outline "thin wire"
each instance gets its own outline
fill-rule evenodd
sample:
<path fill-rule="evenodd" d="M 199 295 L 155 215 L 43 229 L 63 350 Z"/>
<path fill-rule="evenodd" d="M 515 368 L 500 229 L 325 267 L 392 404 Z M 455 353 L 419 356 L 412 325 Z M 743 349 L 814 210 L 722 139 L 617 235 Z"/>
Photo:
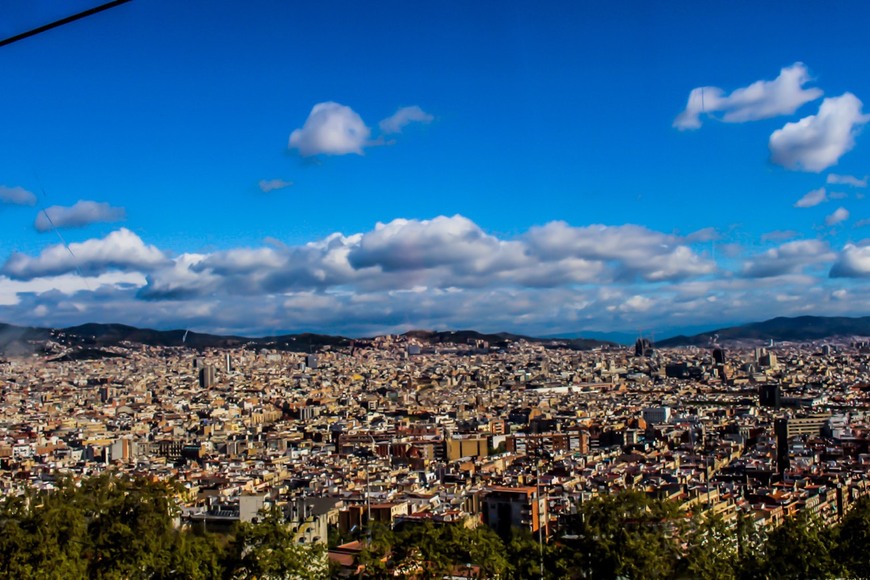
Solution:
<path fill-rule="evenodd" d="M 28 38 L 55 28 L 75 21 L 130 1 L 131 0 L 114 0 L 109 2 L 70 16 L 58 20 L 14 36 L 0 40 L 0 47 Z"/>
<path fill-rule="evenodd" d="M 42 203 L 40 203 L 40 208 L 42 213 L 45 217 L 54 232 L 60 240 L 63 246 L 71 256 L 73 259 L 73 265 L 75 272 L 81 279 L 88 291 L 92 290 L 86 278 L 81 272 L 79 268 L 79 261 L 77 257 L 58 229 L 48 213 L 45 204 L 47 197 L 44 187 L 42 185 L 38 175 L 34 172 L 37 182 L 39 186 L 42 199 Z"/>

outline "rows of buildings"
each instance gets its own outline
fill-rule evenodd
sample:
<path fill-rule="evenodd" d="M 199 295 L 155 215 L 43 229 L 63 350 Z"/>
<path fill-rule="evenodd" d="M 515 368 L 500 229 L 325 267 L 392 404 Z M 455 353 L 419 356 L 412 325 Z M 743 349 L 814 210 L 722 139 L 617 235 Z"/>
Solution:
<path fill-rule="evenodd" d="M 687 510 L 717 513 L 732 521 L 741 514 L 763 530 L 804 509 L 834 521 L 867 489 L 870 454 L 870 356 L 865 344 L 783 344 L 767 347 L 656 350 L 649 344 L 584 352 L 520 341 L 494 348 L 484 342 L 433 346 L 405 336 L 386 336 L 346 349 L 325 349 L 313 354 L 244 349 L 200 351 L 129 344 L 107 349 L 109 356 L 93 360 L 52 360 L 40 354 L 0 362 L 0 489 L 12 494 L 26 486 L 51 487 L 59 472 L 82 478 L 108 470 L 177 480 L 186 489 L 180 498 L 183 523 L 217 531 L 254 518 L 265 505 L 281 505 L 300 542 L 326 542 L 329 537 L 359 538 L 371 521 L 388 525 L 424 521 L 488 525 L 501 532 L 522 526 L 543 538 L 558 536 L 581 501 L 625 488 L 681 502 Z M 351 567 L 358 544 L 349 543 L 331 553 L 333 560 Z"/>

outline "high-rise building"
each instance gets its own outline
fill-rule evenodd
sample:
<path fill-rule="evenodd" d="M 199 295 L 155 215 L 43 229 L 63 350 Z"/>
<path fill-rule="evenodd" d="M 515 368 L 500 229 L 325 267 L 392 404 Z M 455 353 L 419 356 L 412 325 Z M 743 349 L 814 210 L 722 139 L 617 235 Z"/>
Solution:
<path fill-rule="evenodd" d="M 779 408 L 782 406 L 781 387 L 777 384 L 769 384 L 759 386 L 759 405 L 763 407 L 768 407 Z"/>
<path fill-rule="evenodd" d="M 214 366 L 209 364 L 201 368 L 199 374 L 199 383 L 201 388 L 206 389 L 213 387 L 216 382 L 216 370 Z"/>

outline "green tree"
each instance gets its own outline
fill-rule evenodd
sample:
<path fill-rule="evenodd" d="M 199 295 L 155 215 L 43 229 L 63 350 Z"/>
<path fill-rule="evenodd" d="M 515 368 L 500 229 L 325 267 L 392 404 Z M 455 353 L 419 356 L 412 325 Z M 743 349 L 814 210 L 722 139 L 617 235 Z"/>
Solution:
<path fill-rule="evenodd" d="M 229 572 L 232 578 L 247 579 L 280 579 L 319 580 L 327 577 L 327 565 L 323 547 L 318 545 L 309 545 L 297 543 L 292 532 L 286 524 L 283 513 L 279 507 L 275 506 L 263 513 L 258 523 L 242 523 L 237 526 L 228 561 Z"/>
<path fill-rule="evenodd" d="M 197 580 L 206 580 L 222 578 L 224 570 L 221 563 L 223 554 L 221 547 L 214 536 L 187 532 L 176 532 L 169 552 L 168 564 L 165 569 L 155 574 L 154 578 L 162 580 L 178 579 Z"/>
<path fill-rule="evenodd" d="M 684 526 L 685 518 L 676 504 L 666 501 L 649 499 L 646 495 L 632 490 L 612 495 L 602 496 L 581 504 L 574 526 L 577 537 L 574 547 L 572 562 L 575 569 L 573 577 L 604 578 L 628 577 L 640 579 L 649 578 L 666 578 L 674 575 L 681 554 L 680 539 Z"/>
<path fill-rule="evenodd" d="M 508 561 L 505 555 L 505 547 L 498 535 L 486 526 L 479 526 L 472 529 L 459 524 L 435 525 L 430 522 L 406 525 L 395 537 L 392 554 L 394 569 L 410 572 L 416 570 L 424 578 L 440 578 L 456 569 L 462 570 L 470 566 L 477 566 L 481 578 L 494 578 L 502 575 L 508 570 Z"/>
<path fill-rule="evenodd" d="M 697 517 L 693 519 L 690 530 L 687 534 L 687 550 L 682 566 L 683 572 L 692 578 L 707 580 L 729 580 L 735 578 L 737 573 L 735 566 L 737 562 L 738 549 L 736 532 L 719 516 L 713 516 L 705 518 Z"/>
<path fill-rule="evenodd" d="M 528 578 L 540 578 L 541 558 L 541 545 L 538 539 L 527 529 L 514 529 L 506 545 L 506 556 L 509 564 L 506 576 L 510 579 L 520 580 Z M 544 577 L 548 579 L 558 579 L 570 577 L 571 565 L 567 558 L 570 557 L 570 550 L 561 544 L 553 542 L 543 544 Z"/>
<path fill-rule="evenodd" d="M 149 578 L 168 569 L 170 562 L 170 549 L 173 543 L 174 532 L 172 521 L 176 508 L 170 486 L 164 483 L 100 475 L 83 481 L 76 499 L 88 520 L 88 577 L 93 578 Z"/>
<path fill-rule="evenodd" d="M 795 517 L 787 518 L 780 526 L 770 532 L 765 543 L 765 555 L 763 571 L 769 578 L 828 578 L 838 574 L 837 566 L 831 556 L 832 546 L 832 536 L 818 520 L 804 513 Z"/>
<path fill-rule="evenodd" d="M 834 549 L 834 558 L 844 566 L 846 576 L 852 576 L 862 578 L 870 578 L 870 559 L 867 555 L 867 549 L 870 544 L 870 497 L 865 496 L 858 500 L 852 508 L 844 517 L 838 529 L 837 545 Z"/>

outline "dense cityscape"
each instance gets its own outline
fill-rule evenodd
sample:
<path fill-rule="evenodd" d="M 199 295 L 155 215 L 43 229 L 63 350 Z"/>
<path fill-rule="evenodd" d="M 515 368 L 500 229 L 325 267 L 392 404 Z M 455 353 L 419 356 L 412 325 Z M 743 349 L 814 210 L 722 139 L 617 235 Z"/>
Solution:
<path fill-rule="evenodd" d="M 349 347 L 322 347 L 319 352 L 301 353 L 258 348 L 204 349 L 127 344 L 104 348 L 102 357 L 77 360 L 61 342 L 47 344 L 48 353 L 7 357 L 0 366 L 0 485 L 6 495 L 21 495 L 25 489 L 53 489 L 61 475 L 81 481 L 106 473 L 153 478 L 179 484 L 177 525 L 227 535 L 241 522 L 255 522 L 272 506 L 279 507 L 296 543 L 328 545 L 328 559 L 347 574 L 358 572 L 368 530 L 377 525 L 392 529 L 414 524 L 485 526 L 502 535 L 523 528 L 542 543 L 564 542 L 579 505 L 630 489 L 677 504 L 683 513 L 714 515 L 733 527 L 740 518 L 759 531 L 771 531 L 789 518 L 806 513 L 829 525 L 840 521 L 851 505 L 867 493 L 870 457 L 870 343 L 844 341 L 658 349 L 646 338 L 631 347 L 607 346 L 585 351 L 518 340 L 494 345 L 479 339 L 433 344 L 411 333 L 356 341 Z"/>
<path fill-rule="evenodd" d="M 870 170 L 867 163 L 869 2 L 841 0 L 835 3 L 624 2 L 229 2 L 209 0 L 4 0 L 0 9 L 1 126 L 0 215 L 0 580 L 322 580 L 337 578 L 432 580 L 741 580 L 870 578 Z"/>

